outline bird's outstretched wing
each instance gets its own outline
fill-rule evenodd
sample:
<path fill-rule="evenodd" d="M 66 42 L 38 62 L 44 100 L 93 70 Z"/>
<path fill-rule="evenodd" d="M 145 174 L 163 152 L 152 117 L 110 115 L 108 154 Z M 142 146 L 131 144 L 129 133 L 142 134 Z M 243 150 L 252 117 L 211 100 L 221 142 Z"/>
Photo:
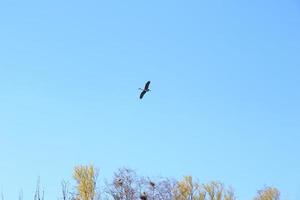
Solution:
<path fill-rule="evenodd" d="M 143 90 L 140 95 L 140 99 L 142 99 L 146 92 L 147 91 Z"/>
<path fill-rule="evenodd" d="M 148 90 L 149 88 L 149 86 L 151 82 L 149 80 L 145 85 L 145 90 Z"/>

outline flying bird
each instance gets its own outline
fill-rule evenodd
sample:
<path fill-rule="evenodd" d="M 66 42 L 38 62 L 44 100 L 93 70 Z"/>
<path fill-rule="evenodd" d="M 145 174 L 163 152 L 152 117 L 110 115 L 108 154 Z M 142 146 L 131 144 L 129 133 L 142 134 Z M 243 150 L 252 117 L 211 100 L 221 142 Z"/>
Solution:
<path fill-rule="evenodd" d="M 145 85 L 144 89 L 140 88 L 138 89 L 142 90 L 141 94 L 140 95 L 140 99 L 142 99 L 145 94 L 150 91 L 151 91 L 149 88 L 149 86 L 151 82 L 149 80 Z"/>

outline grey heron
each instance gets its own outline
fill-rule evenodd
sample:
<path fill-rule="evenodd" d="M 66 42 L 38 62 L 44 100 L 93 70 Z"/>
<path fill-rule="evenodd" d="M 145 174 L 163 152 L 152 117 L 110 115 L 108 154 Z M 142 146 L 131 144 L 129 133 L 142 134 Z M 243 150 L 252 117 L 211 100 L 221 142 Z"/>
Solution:
<path fill-rule="evenodd" d="M 142 99 L 145 94 L 150 91 L 151 91 L 149 88 L 149 86 L 151 82 L 149 81 L 145 84 L 144 89 L 140 88 L 138 89 L 143 91 L 141 92 L 140 96 L 140 99 Z"/>

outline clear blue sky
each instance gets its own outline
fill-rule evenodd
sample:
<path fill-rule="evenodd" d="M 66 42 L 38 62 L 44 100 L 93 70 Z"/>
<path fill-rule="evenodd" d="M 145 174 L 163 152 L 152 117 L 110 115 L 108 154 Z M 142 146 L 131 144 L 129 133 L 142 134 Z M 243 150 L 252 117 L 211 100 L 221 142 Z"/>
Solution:
<path fill-rule="evenodd" d="M 118 167 L 126 166 L 136 169 L 143 175 L 160 175 L 180 178 L 184 175 L 193 175 L 203 182 L 218 180 L 233 186 L 240 200 L 252 199 L 257 190 L 268 184 L 280 188 L 284 200 L 300 200 L 300 193 L 300 92 L 300 3 L 296 0 L 266 0 L 240 1 L 236 0 L 194 1 L 155 0 L 151 1 L 138 0 L 132 1 L 71 1 L 5 0 L 0 2 L 0 164 L 0 187 L 7 199 L 17 199 L 19 190 L 23 189 L 25 198 L 32 199 L 38 175 L 45 190 L 47 199 L 55 199 L 59 195 L 61 179 L 71 180 L 74 165 L 92 163 L 100 168 L 101 178 L 109 178 Z M 138 89 L 148 80 L 152 80 L 152 91 L 142 102 L 138 98 Z"/>

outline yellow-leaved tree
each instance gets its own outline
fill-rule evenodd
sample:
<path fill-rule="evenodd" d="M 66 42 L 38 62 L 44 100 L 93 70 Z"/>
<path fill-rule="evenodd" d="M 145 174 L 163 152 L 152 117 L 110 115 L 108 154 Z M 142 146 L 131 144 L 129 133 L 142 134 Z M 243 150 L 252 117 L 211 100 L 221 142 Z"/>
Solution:
<path fill-rule="evenodd" d="M 177 200 L 204 200 L 205 198 L 204 194 L 201 192 L 199 183 L 194 181 L 193 180 L 192 176 L 185 176 L 183 180 L 178 182 L 177 185 L 177 186 L 174 192 L 174 199 Z"/>
<path fill-rule="evenodd" d="M 74 172 L 73 177 L 77 183 L 76 187 L 77 189 L 77 193 L 76 200 L 95 200 L 101 195 L 97 192 L 96 183 L 97 183 L 98 171 L 99 170 L 95 169 L 93 165 L 88 165 L 90 166 L 77 166 L 74 168 Z"/>
<path fill-rule="evenodd" d="M 174 199 L 177 200 L 235 200 L 236 198 L 232 189 L 230 187 L 229 189 L 225 188 L 223 184 L 219 182 L 214 181 L 206 184 L 201 184 L 197 181 L 193 181 L 193 178 L 190 176 L 185 176 L 183 180 L 178 182 L 176 188 L 174 192 Z"/>
<path fill-rule="evenodd" d="M 214 181 L 211 182 L 203 185 L 204 189 L 204 193 L 207 198 L 207 199 L 212 200 L 235 200 L 236 198 L 234 192 L 232 188 L 227 189 L 222 183 Z"/>
<path fill-rule="evenodd" d="M 256 200 L 280 200 L 280 193 L 278 189 L 273 187 L 267 187 L 261 190 L 259 190 L 257 196 L 253 199 Z"/>

